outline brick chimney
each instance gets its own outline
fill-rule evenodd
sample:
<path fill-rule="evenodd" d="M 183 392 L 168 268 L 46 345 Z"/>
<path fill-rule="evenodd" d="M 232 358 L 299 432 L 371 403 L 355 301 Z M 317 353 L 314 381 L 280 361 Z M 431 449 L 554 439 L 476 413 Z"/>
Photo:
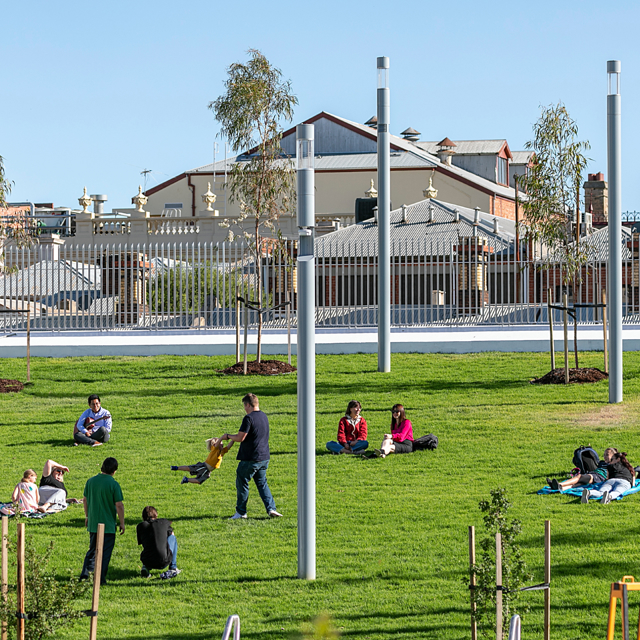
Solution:
<path fill-rule="evenodd" d="M 588 174 L 588 179 L 583 186 L 585 194 L 585 209 L 592 212 L 592 223 L 594 227 L 602 227 L 608 225 L 608 185 L 602 172 L 592 174 Z"/>

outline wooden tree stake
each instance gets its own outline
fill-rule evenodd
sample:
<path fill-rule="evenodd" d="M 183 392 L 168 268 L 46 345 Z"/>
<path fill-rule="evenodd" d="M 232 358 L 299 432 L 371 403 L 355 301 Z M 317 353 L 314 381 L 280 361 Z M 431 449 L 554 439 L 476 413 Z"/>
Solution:
<path fill-rule="evenodd" d="M 1 573 L 0 592 L 2 600 L 6 602 L 8 589 L 8 550 L 7 546 L 8 534 L 8 517 L 2 515 L 2 530 L 1 534 L 2 538 L 1 543 Z M 0 635 L 1 640 L 7 640 L 7 624 L 5 620 L 2 624 Z"/>
<path fill-rule="evenodd" d="M 608 373 L 608 355 L 607 332 L 607 309 L 606 304 L 607 302 L 606 291 L 603 287 L 602 292 L 602 302 L 605 306 L 603 308 L 603 335 L 604 357 L 604 369 L 605 373 Z"/>
<path fill-rule="evenodd" d="M 475 617 L 476 609 L 475 596 L 476 576 L 474 568 L 476 561 L 475 534 L 475 526 L 469 526 L 469 551 L 470 573 L 470 594 L 471 616 L 471 640 L 477 640 L 477 623 Z"/>
<path fill-rule="evenodd" d="M 248 356 L 247 352 L 248 338 L 248 322 L 249 322 L 248 318 L 249 314 L 247 307 L 245 303 L 244 310 L 244 375 L 247 375 L 247 360 Z"/>
<path fill-rule="evenodd" d="M 25 612 L 24 608 L 25 602 L 25 523 L 18 523 L 17 528 L 17 613 L 18 617 L 17 622 L 17 640 L 25 640 Z"/>
<path fill-rule="evenodd" d="M 502 622 L 503 608 L 502 575 L 502 547 L 501 534 L 496 532 L 496 640 L 502 640 Z"/>
<path fill-rule="evenodd" d="M 550 521 L 545 519 L 545 530 L 544 573 L 544 582 L 550 586 L 551 575 L 551 560 L 550 555 L 551 551 L 550 528 Z M 550 587 L 544 590 L 544 627 L 543 636 L 544 640 L 550 640 Z"/>
<path fill-rule="evenodd" d="M 291 365 L 291 305 L 287 303 L 286 308 L 287 336 L 288 344 L 288 364 Z M 286 291 L 286 297 L 285 301 L 288 303 L 290 300 L 289 292 L 288 288 L 285 283 Z"/>
<path fill-rule="evenodd" d="M 26 363 L 27 371 L 26 378 L 28 383 L 30 380 L 30 321 L 31 305 L 29 302 L 27 309 L 27 331 L 26 338 L 27 336 L 26 355 Z"/>
<path fill-rule="evenodd" d="M 555 368 L 555 348 L 554 341 L 553 318 L 553 311 L 551 308 L 551 288 L 547 288 L 547 299 L 548 317 L 550 332 L 550 342 L 551 364 L 551 370 L 553 371 Z"/>
<path fill-rule="evenodd" d="M 240 363 L 240 306 L 238 286 L 236 282 L 235 293 L 236 291 L 236 356 L 236 363 Z"/>
<path fill-rule="evenodd" d="M 564 334 L 564 362 L 565 384 L 569 384 L 568 352 L 568 314 L 567 310 L 568 304 L 568 298 L 567 294 L 563 294 L 563 312 Z"/>
<path fill-rule="evenodd" d="M 102 523 L 98 523 L 95 558 L 95 565 L 93 587 L 92 603 L 91 610 L 92 614 L 90 620 L 90 633 L 89 640 L 97 640 L 97 617 L 99 602 L 102 559 L 103 555 L 104 529 L 105 525 Z"/>

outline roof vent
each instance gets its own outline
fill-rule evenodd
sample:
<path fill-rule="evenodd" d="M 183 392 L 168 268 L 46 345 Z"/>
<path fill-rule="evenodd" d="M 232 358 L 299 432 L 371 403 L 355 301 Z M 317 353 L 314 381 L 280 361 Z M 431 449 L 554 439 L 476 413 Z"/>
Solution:
<path fill-rule="evenodd" d="M 373 209 L 374 215 L 374 224 L 378 225 L 378 208 L 376 205 Z"/>
<path fill-rule="evenodd" d="M 493 231 L 494 233 L 498 233 L 500 229 L 499 226 L 499 222 L 497 217 L 494 217 L 493 222 Z"/>
<path fill-rule="evenodd" d="M 476 226 L 480 224 L 480 208 L 478 207 L 475 208 L 474 219 L 474 223 L 472 223 Z"/>
<path fill-rule="evenodd" d="M 454 222 L 460 222 L 460 213 L 458 209 L 456 209 L 458 208 L 454 209 L 453 218 Z"/>
<path fill-rule="evenodd" d="M 99 194 L 90 195 L 91 200 L 93 201 L 94 211 L 95 214 L 104 214 L 104 203 L 108 200 L 107 195 Z"/>
<path fill-rule="evenodd" d="M 433 207 L 431 203 L 429 203 L 428 208 L 428 212 L 427 221 L 428 223 L 432 223 L 434 218 L 433 217 Z"/>
<path fill-rule="evenodd" d="M 437 154 L 441 162 L 445 164 L 451 165 L 451 159 L 454 154 L 455 156 L 455 148 L 457 145 L 447 137 L 446 137 L 437 144 Z"/>
<path fill-rule="evenodd" d="M 407 208 L 406 204 L 403 204 L 402 207 L 402 221 L 403 223 L 407 223 L 408 222 L 407 213 Z"/>
<path fill-rule="evenodd" d="M 378 120 L 376 115 L 374 115 L 367 121 L 364 124 L 371 127 L 375 129 L 377 129 L 377 124 Z"/>
<path fill-rule="evenodd" d="M 401 132 L 404 140 L 415 142 L 419 140 L 420 132 L 410 127 Z"/>

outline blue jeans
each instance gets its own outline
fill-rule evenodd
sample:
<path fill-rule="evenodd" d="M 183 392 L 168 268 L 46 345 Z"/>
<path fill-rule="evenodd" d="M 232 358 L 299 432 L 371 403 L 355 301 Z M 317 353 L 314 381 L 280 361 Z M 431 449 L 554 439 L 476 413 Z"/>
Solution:
<path fill-rule="evenodd" d="M 236 511 L 242 515 L 246 515 L 246 507 L 249 495 L 249 484 L 252 477 L 256 485 L 260 496 L 268 513 L 276 509 L 274 500 L 267 482 L 266 473 L 269 464 L 269 460 L 257 462 L 247 461 L 240 461 L 237 468 L 236 477 L 237 500 Z"/>
<path fill-rule="evenodd" d="M 613 478 L 605 481 L 599 490 L 590 490 L 589 495 L 592 497 L 601 497 L 605 490 L 609 490 L 610 499 L 615 499 L 620 495 L 631 488 L 631 484 L 627 480 L 620 478 Z"/>
<path fill-rule="evenodd" d="M 115 543 L 116 533 L 104 533 L 103 550 L 100 584 L 105 584 L 110 560 Z M 95 567 L 95 558 L 97 539 L 97 533 L 90 531 L 90 545 L 85 557 L 83 567 L 81 573 L 81 577 L 85 578 L 89 576 L 89 573 L 93 572 Z"/>
<path fill-rule="evenodd" d="M 176 536 L 172 533 L 168 538 L 168 544 L 171 551 L 172 557 L 169 567 L 171 569 L 177 568 L 177 552 L 178 548 Z"/>
<path fill-rule="evenodd" d="M 369 445 L 368 441 L 364 440 L 358 440 L 352 447 L 352 451 L 355 453 L 366 450 Z M 335 453 L 340 453 L 344 447 L 339 442 L 331 441 L 326 444 L 326 448 L 331 451 Z"/>

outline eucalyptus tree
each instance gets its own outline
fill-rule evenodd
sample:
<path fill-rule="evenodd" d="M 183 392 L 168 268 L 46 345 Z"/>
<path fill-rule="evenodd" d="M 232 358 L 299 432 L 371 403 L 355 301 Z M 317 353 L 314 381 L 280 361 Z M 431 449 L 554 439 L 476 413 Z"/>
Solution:
<path fill-rule="evenodd" d="M 583 174 L 589 160 L 584 153 L 590 149 L 589 141 L 578 141 L 578 125 L 570 116 L 565 106 L 561 103 L 542 108 L 540 117 L 533 127 L 533 139 L 524 145 L 535 152 L 535 159 L 527 174 L 520 182 L 526 193 L 526 197 L 523 203 L 524 221 L 526 226 L 525 237 L 533 244 L 539 243 L 546 248 L 545 267 L 560 259 L 565 263 L 566 269 L 562 271 L 563 285 L 573 284 L 574 300 L 578 300 L 578 288 L 581 282 L 581 273 L 588 256 L 580 239 L 579 226 L 580 192 Z M 574 211 L 576 216 L 574 233 L 572 229 Z M 575 351 L 576 369 L 578 366 L 577 345 Z"/>
<path fill-rule="evenodd" d="M 7 271 L 5 263 L 5 252 L 7 243 L 11 241 L 17 246 L 29 246 L 36 241 L 33 234 L 29 232 L 32 228 L 32 220 L 28 218 L 26 211 L 14 211 L 8 212 L 8 206 L 7 199 L 11 191 L 13 183 L 6 178 L 3 159 L 0 155 L 0 275 Z"/>
<path fill-rule="evenodd" d="M 568 265 L 568 272 L 572 279 L 585 261 L 578 236 L 572 232 L 573 212 L 579 207 L 582 176 L 589 160 L 584 154 L 590 147 L 589 142 L 577 141 L 578 127 L 562 103 L 543 108 L 540 117 L 533 127 L 533 139 L 525 144 L 526 148 L 535 151 L 534 164 L 519 182 L 527 194 L 522 206 L 525 217 L 527 239 L 534 242 L 541 242 L 550 250 L 549 257 L 561 255 Z"/>
<path fill-rule="evenodd" d="M 282 122 L 292 120 L 294 107 L 298 102 L 292 91 L 290 81 L 283 81 L 281 71 L 273 66 L 261 52 L 251 49 L 247 63 L 236 62 L 228 67 L 225 92 L 209 105 L 221 127 L 220 135 L 226 138 L 235 152 L 245 152 L 234 164 L 229 177 L 229 200 L 239 204 L 240 214 L 236 222 L 226 219 L 220 224 L 228 229 L 230 241 L 237 235 L 242 236 L 249 246 L 256 264 L 256 287 L 259 305 L 264 307 L 261 262 L 265 234 L 279 238 L 278 219 L 284 213 L 292 213 L 295 205 L 295 174 L 293 165 L 281 148 Z M 259 313 L 257 360 L 261 361 L 262 314 Z M 232 227 L 239 232 L 234 234 Z"/>

